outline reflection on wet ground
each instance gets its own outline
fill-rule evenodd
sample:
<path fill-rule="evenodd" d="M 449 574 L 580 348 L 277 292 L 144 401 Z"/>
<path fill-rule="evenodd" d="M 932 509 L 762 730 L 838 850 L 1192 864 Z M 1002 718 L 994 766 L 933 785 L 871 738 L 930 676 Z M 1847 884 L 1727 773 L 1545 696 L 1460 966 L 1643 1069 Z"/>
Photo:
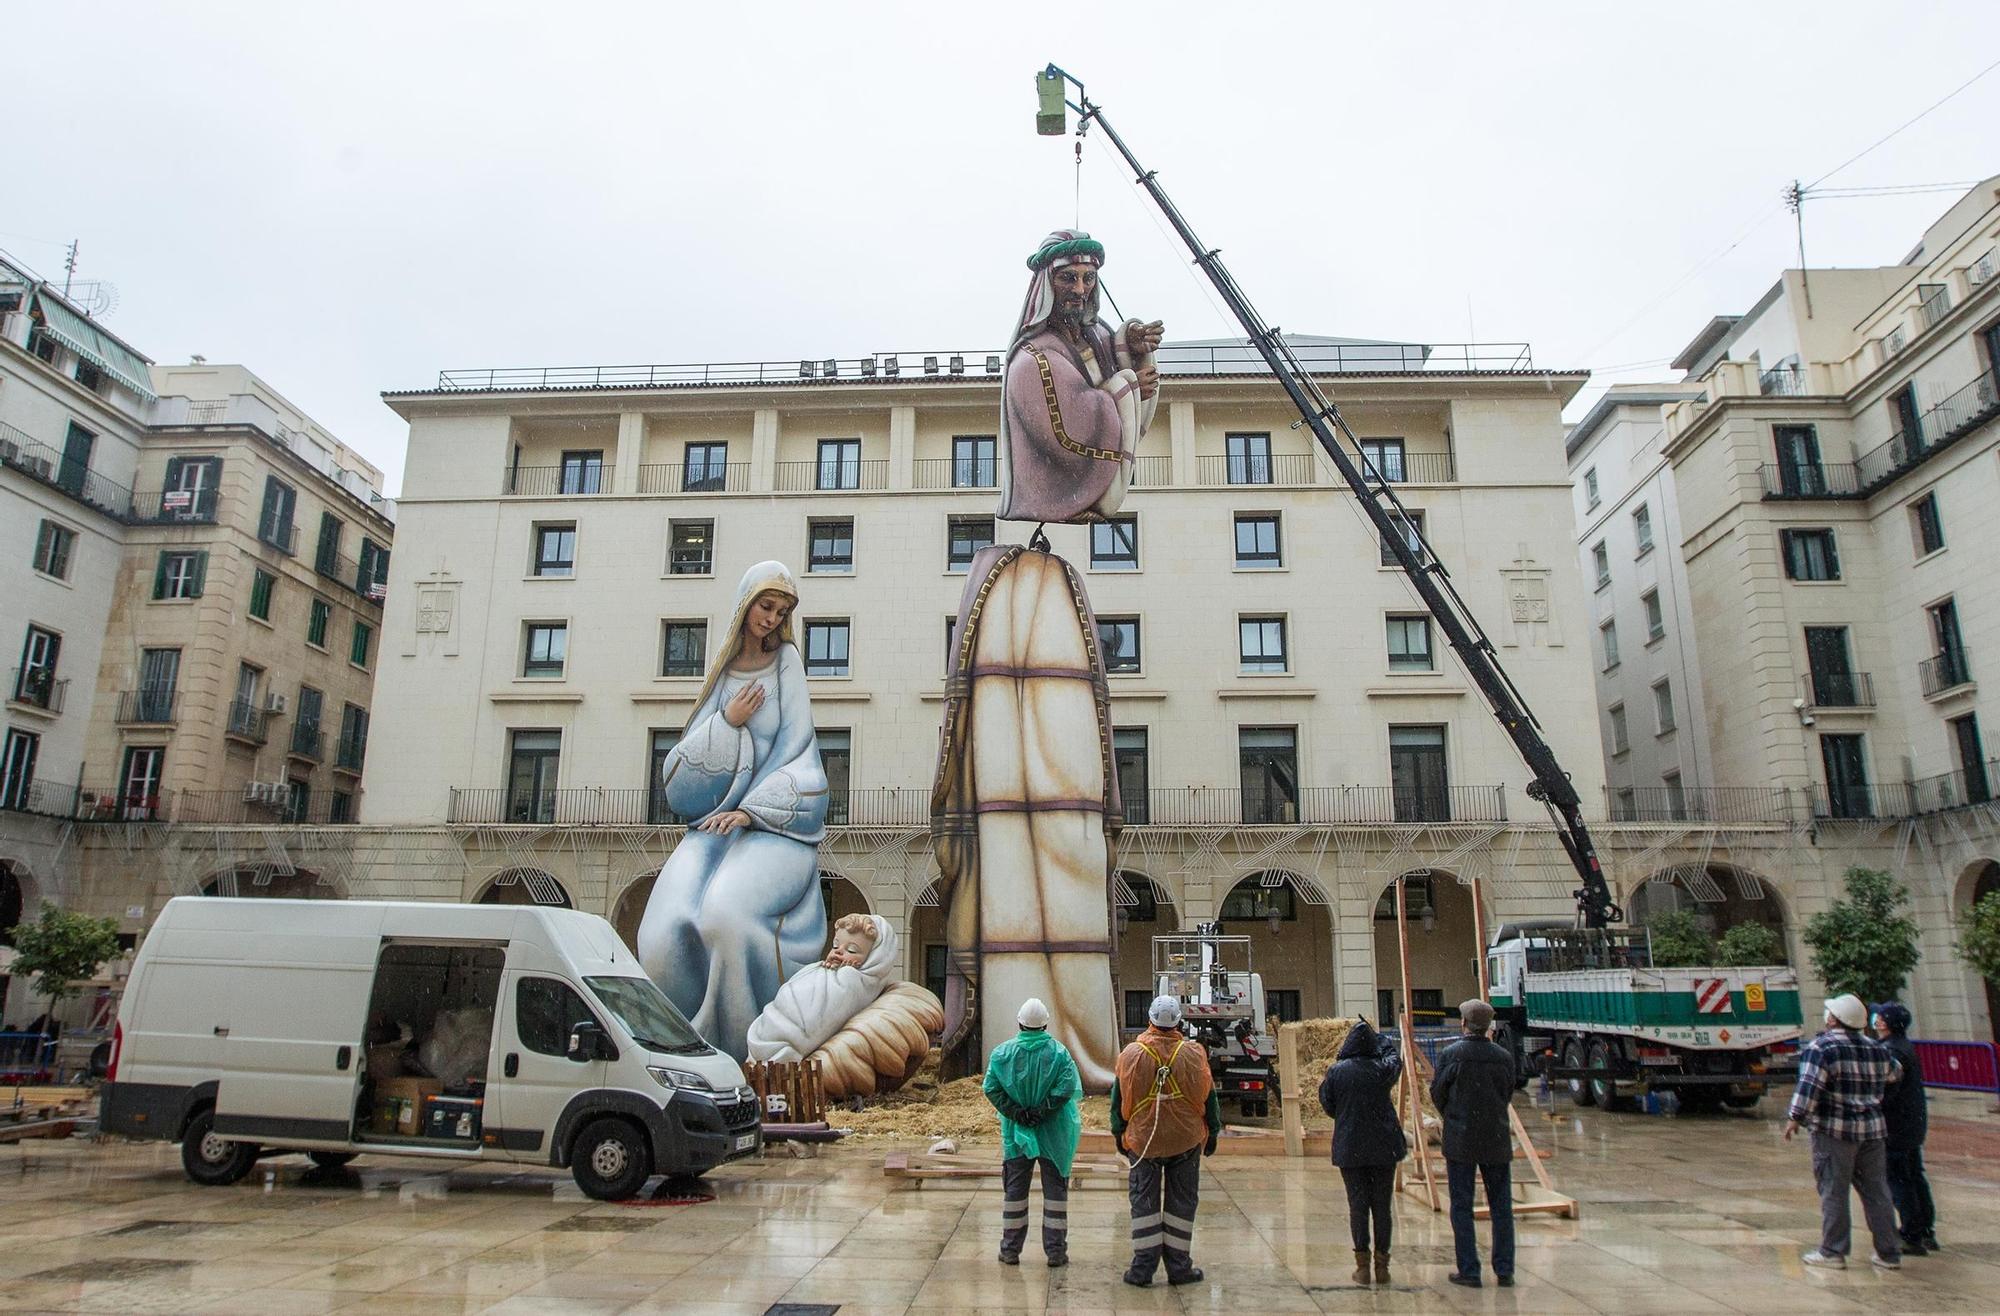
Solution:
<path fill-rule="evenodd" d="M 1806 1271 L 1798 1255 L 1817 1239 L 1818 1216 L 1805 1146 L 1779 1142 L 1776 1114 L 1676 1118 L 1579 1112 L 1554 1122 L 1526 1112 L 1561 1187 L 1584 1201 L 1581 1220 L 1522 1219 L 1517 1288 L 1462 1291 L 1444 1281 L 1453 1261 L 1448 1223 L 1411 1199 L 1398 1202 L 1394 1284 L 1380 1290 L 1355 1286 L 1340 1181 L 1325 1163 L 1242 1157 L 1206 1163 L 1195 1250 L 1207 1278 L 1188 1288 L 1135 1290 L 1118 1282 L 1127 1254 L 1123 1192 L 1079 1187 L 1071 1198 L 1071 1265 L 1050 1271 L 1031 1245 L 1018 1268 L 997 1265 L 998 1181 L 913 1187 L 879 1172 L 891 1142 L 838 1146 L 811 1160 L 777 1154 L 712 1175 L 684 1205 L 685 1184 L 656 1182 L 642 1204 L 595 1204 L 555 1171 L 456 1167 L 370 1156 L 328 1173 L 297 1157 L 273 1158 L 234 1188 L 202 1189 L 183 1180 L 173 1147 L 52 1141 L 0 1148 L 0 1311 L 237 1312 L 683 1312 L 692 1314 L 1169 1311 L 1296 1312 L 1970 1312 L 2000 1309 L 2000 1124 L 1975 1097 L 1942 1096 L 1935 1105 L 1931 1167 L 1946 1251 L 1885 1275 L 1862 1263 L 1840 1272 Z"/>

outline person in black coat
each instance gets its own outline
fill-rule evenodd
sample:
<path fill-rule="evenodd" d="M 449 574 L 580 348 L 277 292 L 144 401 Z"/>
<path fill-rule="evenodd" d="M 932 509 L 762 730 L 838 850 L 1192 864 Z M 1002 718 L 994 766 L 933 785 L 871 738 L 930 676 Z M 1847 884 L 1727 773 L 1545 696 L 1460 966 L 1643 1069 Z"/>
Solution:
<path fill-rule="evenodd" d="M 1886 1162 L 1888 1184 L 1897 1214 L 1904 1255 L 1922 1256 L 1940 1248 L 1935 1233 L 1935 1207 L 1923 1164 L 1922 1151 L 1927 1135 L 1927 1102 L 1920 1060 L 1908 1033 L 1914 1018 L 1909 1010 L 1899 1003 L 1890 1002 L 1873 1007 L 1874 1030 L 1882 1045 L 1894 1055 L 1901 1067 L 1900 1077 L 1885 1090 L 1882 1107 L 1887 1125 Z"/>
<path fill-rule="evenodd" d="M 1408 1154 L 1407 1141 L 1394 1107 L 1392 1091 L 1403 1066 L 1395 1041 L 1375 1031 L 1364 1018 L 1358 1018 L 1320 1084 L 1319 1102 L 1333 1120 L 1332 1161 L 1339 1168 L 1346 1191 L 1356 1265 L 1355 1282 L 1369 1284 L 1371 1252 L 1373 1283 L 1389 1284 L 1393 1188 L 1396 1164 Z"/>
<path fill-rule="evenodd" d="M 1483 1179 L 1490 1210 L 1493 1269 L 1499 1286 L 1513 1286 L 1514 1238 L 1510 1174 L 1513 1146 L 1508 1110 L 1517 1084 L 1513 1054 L 1487 1037 L 1496 1013 L 1488 1002 L 1476 998 L 1460 1004 L 1460 1015 L 1467 1036 L 1441 1051 L 1429 1093 L 1443 1121 L 1443 1153 L 1446 1161 L 1457 1268 L 1448 1278 L 1454 1285 L 1481 1287 L 1473 1204 L 1475 1179 Z"/>

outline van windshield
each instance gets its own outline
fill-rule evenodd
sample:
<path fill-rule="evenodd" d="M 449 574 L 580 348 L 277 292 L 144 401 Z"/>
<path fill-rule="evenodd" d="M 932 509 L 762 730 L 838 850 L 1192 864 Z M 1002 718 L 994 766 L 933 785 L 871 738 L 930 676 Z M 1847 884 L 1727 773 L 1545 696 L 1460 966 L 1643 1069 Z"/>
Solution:
<path fill-rule="evenodd" d="M 640 977 L 587 977 L 585 981 L 604 1006 L 616 1017 L 637 1044 L 647 1049 L 667 1054 L 694 1055 L 711 1053 L 714 1049 L 704 1042 L 669 999 L 648 979 Z"/>

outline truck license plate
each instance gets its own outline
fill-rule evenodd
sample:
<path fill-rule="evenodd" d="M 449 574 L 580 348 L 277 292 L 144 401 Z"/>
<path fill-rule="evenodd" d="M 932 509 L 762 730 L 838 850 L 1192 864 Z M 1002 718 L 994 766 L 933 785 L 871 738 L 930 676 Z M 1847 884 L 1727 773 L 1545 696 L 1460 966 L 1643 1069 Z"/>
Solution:
<path fill-rule="evenodd" d="M 749 1134 L 737 1135 L 734 1141 L 734 1150 L 740 1151 L 749 1150 L 756 1146 L 757 1134 Z"/>

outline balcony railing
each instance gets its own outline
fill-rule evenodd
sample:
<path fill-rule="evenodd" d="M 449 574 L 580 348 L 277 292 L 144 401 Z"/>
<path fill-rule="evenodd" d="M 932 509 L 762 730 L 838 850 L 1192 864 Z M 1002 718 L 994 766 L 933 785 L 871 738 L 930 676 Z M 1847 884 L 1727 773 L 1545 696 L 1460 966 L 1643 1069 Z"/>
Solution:
<path fill-rule="evenodd" d="M 298 529 L 296 525 L 291 523 L 259 525 L 258 539 L 263 543 L 289 556 L 297 556 Z"/>
<path fill-rule="evenodd" d="M 337 739 L 334 766 L 336 770 L 358 773 L 362 772 L 366 749 L 366 736 L 343 734 Z"/>
<path fill-rule="evenodd" d="M 1871 674 L 1863 672 L 1827 672 L 1807 672 L 1804 680 L 1813 707 L 1824 709 L 1855 708 L 1873 708 L 1876 704 Z"/>
<path fill-rule="evenodd" d="M 267 742 L 270 712 L 251 700 L 235 699 L 230 706 L 225 727 L 226 735 L 260 746 Z"/>
<path fill-rule="evenodd" d="M 287 782 L 250 783 L 234 790 L 184 789 L 173 793 L 170 802 L 173 823 L 182 824 L 233 825 L 268 825 L 279 823 L 310 825 L 338 825 L 355 823 L 359 796 L 349 791 L 292 791 Z"/>
<path fill-rule="evenodd" d="M 0 464 L 29 476 L 114 519 L 123 519 L 131 506 L 132 494 L 130 488 L 110 480 L 83 463 L 66 458 L 62 452 L 5 423 L 0 423 Z"/>
<path fill-rule="evenodd" d="M 133 493 L 127 520 L 134 525 L 210 524 L 216 522 L 219 503 L 219 492 L 211 488 L 196 490 L 170 490 L 155 492 Z"/>
<path fill-rule="evenodd" d="M 746 492 L 749 488 L 750 465 L 746 463 L 729 463 L 725 465 L 672 463 L 641 465 L 638 474 L 638 492 L 645 494 L 728 492 Z"/>
<path fill-rule="evenodd" d="M 509 467 L 506 473 L 505 492 L 510 495 L 531 496 L 586 496 L 612 492 L 610 473 L 601 467 L 551 466 L 521 467 Z"/>
<path fill-rule="evenodd" d="M 323 550 L 315 554 L 315 570 L 318 575 L 359 596 L 362 600 L 380 606 L 385 592 L 385 583 L 376 579 L 362 564 L 335 551 Z"/>
<path fill-rule="evenodd" d="M 1938 284 L 1920 303 L 1918 309 L 1919 320 L 1922 328 L 1926 330 L 1934 326 L 1948 314 L 1951 308 L 1951 300 L 1948 288 Z"/>
<path fill-rule="evenodd" d="M 1972 678 L 1965 650 L 1961 647 L 1942 651 L 1919 663 L 1919 674 L 1923 696 L 1930 697 L 1972 682 Z"/>
<path fill-rule="evenodd" d="M 160 795 L 128 791 L 113 787 L 93 787 L 85 786 L 75 791 L 75 818 L 82 821 L 105 822 L 136 822 L 167 821 L 169 816 L 168 801 Z"/>
<path fill-rule="evenodd" d="M 1166 455 L 1143 455 L 1135 458 L 1130 470 L 1129 487 L 1161 487 L 1171 485 L 1173 481 L 1172 457 Z"/>
<path fill-rule="evenodd" d="M 290 738 L 289 751 L 290 755 L 317 762 L 323 757 L 324 734 L 316 722 L 300 720 L 294 723 Z"/>
<path fill-rule="evenodd" d="M 0 810 L 27 813 L 50 817 L 69 818 L 75 816 L 78 794 L 76 786 L 53 781 L 36 780 L 27 782 L 0 783 Z"/>
<path fill-rule="evenodd" d="M 888 488 L 889 462 L 880 458 L 854 462 L 784 461 L 775 464 L 773 489 L 777 492 L 838 491 L 882 491 Z"/>
<path fill-rule="evenodd" d="M 1892 435 L 1889 440 L 1861 455 L 1857 464 L 1860 492 L 1866 494 L 1930 457 L 2000 414 L 2000 391 L 1990 370 L 1979 374 L 1918 417 L 1918 424 Z"/>
<path fill-rule="evenodd" d="M 173 687 L 157 688 L 143 688 L 120 692 L 117 713 L 117 722 L 122 725 L 173 725 L 176 721 L 177 690 Z"/>
<path fill-rule="evenodd" d="M 1606 788 L 1606 816 L 1610 821 L 1626 823 L 1665 823 L 1691 821 L 1732 824 L 1789 823 L 1803 803 L 1792 791 L 1779 787 L 1684 787 Z"/>
<path fill-rule="evenodd" d="M 62 713 L 69 681 L 55 677 L 53 668 L 45 666 L 13 668 L 10 682 L 11 700 L 15 703 L 41 709 L 52 714 Z"/>
<path fill-rule="evenodd" d="M 1762 468 L 1764 497 L 1769 500 L 1856 497 L 1859 491 L 1860 482 L 1857 464 L 1851 463 L 1818 463 L 1810 465 L 1786 464 L 1765 464 Z"/>
<path fill-rule="evenodd" d="M 1925 814 L 1988 803 L 1994 799 L 1994 784 L 2000 781 L 2000 759 L 1988 759 L 1954 771 L 1912 782 L 1909 787 L 1913 812 Z"/>
<path fill-rule="evenodd" d="M 1796 396 L 1806 393 L 1806 372 L 1802 366 L 1794 364 L 1782 364 L 1763 371 L 1759 377 L 1759 392 L 1765 396 Z"/>
<path fill-rule="evenodd" d="M 1913 789 L 1907 784 L 1890 783 L 1886 784 L 1851 785 L 1831 789 L 1823 785 L 1813 787 L 1811 792 L 1815 817 L 1825 819 L 1856 819 L 1865 820 L 1906 818 L 1915 814 Z"/>
<path fill-rule="evenodd" d="M 1250 485 L 1297 485 L 1314 483 L 1314 457 L 1310 454 L 1275 454 L 1271 455 L 1232 456 L 1205 455 L 1196 457 L 1197 484 L 1208 487 Z"/>
<path fill-rule="evenodd" d="M 959 488 L 968 489 L 992 489 L 998 486 L 998 460 L 993 458 L 921 458 L 914 461 L 914 487 L 923 490 Z"/>

